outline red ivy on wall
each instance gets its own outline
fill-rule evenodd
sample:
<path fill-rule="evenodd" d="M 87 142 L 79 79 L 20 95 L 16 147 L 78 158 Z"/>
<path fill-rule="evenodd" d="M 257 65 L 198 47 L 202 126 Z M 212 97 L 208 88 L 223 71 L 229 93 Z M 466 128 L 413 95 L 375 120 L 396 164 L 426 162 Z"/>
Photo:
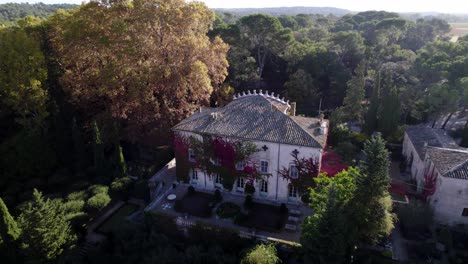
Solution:
<path fill-rule="evenodd" d="M 303 191 L 309 187 L 312 187 L 314 183 L 313 179 L 319 175 L 319 162 L 316 158 L 312 157 L 306 158 L 305 157 L 299 158 L 298 156 L 299 152 L 297 150 L 290 154 L 293 156 L 293 163 L 297 169 L 298 177 L 291 177 L 290 172 L 291 174 L 290 168 L 283 167 L 278 173 L 284 178 L 289 180 L 293 186 L 297 187 L 301 191 Z"/>
<path fill-rule="evenodd" d="M 424 189 L 423 194 L 425 198 L 426 198 L 433 195 L 434 194 L 436 190 L 437 180 L 437 173 L 433 173 L 435 172 L 433 170 L 432 173 L 429 173 L 425 174 L 424 179 Z"/>
<path fill-rule="evenodd" d="M 177 166 L 189 167 L 181 170 L 181 174 L 177 173 L 179 179 L 189 179 L 184 174 L 188 174 L 189 168 L 197 168 L 205 172 L 209 175 L 216 173 L 220 174 L 223 178 L 223 183 L 227 189 L 231 188 L 237 177 L 245 177 L 248 184 L 254 182 L 252 181 L 260 175 L 257 171 L 257 164 L 248 157 L 258 150 L 254 144 L 250 142 L 244 142 L 224 139 L 219 137 L 211 137 L 207 136 L 203 137 L 203 141 L 200 141 L 193 137 L 186 137 L 176 134 L 174 136 L 174 147 L 176 154 Z M 193 150 L 196 156 L 195 161 L 189 161 L 188 156 L 189 148 Z M 238 162 L 242 162 L 243 170 L 237 170 L 236 165 Z"/>

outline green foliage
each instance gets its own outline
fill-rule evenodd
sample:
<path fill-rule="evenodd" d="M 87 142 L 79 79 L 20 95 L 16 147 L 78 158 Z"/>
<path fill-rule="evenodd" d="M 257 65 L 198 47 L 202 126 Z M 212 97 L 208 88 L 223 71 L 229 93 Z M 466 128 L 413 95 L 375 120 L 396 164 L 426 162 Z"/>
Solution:
<path fill-rule="evenodd" d="M 320 91 L 316 87 L 312 78 L 305 70 L 299 69 L 294 74 L 290 75 L 290 79 L 284 84 L 287 93 L 287 97 L 291 100 L 297 102 L 297 114 L 307 114 L 309 115 L 316 112 L 316 109 L 310 108 L 310 102 L 318 102 L 320 97 Z"/>
<path fill-rule="evenodd" d="M 369 140 L 365 143 L 363 152 L 366 158 L 361 165 L 361 172 L 356 179 L 356 193 L 352 201 L 356 207 L 353 211 L 353 222 L 358 240 L 363 242 L 374 243 L 382 237 L 389 235 L 394 226 L 393 222 L 395 217 L 392 213 L 392 202 L 388 190 L 390 185 L 389 164 L 389 153 L 385 147 L 385 142 L 379 135 Z"/>
<path fill-rule="evenodd" d="M 341 142 L 337 144 L 334 150 L 335 152 L 341 156 L 346 163 L 350 164 L 357 160 L 357 156 L 360 150 L 360 149 L 351 142 L 349 141 L 341 141 Z"/>
<path fill-rule="evenodd" d="M 89 187 L 88 190 L 87 190 L 90 195 L 93 195 L 107 193 L 109 189 L 109 187 L 108 186 L 100 185 L 93 185 Z"/>
<path fill-rule="evenodd" d="M 7 247 L 7 249 L 12 255 L 15 250 L 16 242 L 21 235 L 21 231 L 18 226 L 14 218 L 10 214 L 7 207 L 0 197 L 0 238 Z M 1 243 L 0 246 L 1 248 Z"/>
<path fill-rule="evenodd" d="M 252 208 L 253 204 L 253 199 L 251 195 L 246 195 L 248 196 L 245 196 L 244 204 L 243 205 L 246 210 L 248 210 Z"/>
<path fill-rule="evenodd" d="M 366 67 L 365 62 L 361 62 L 358 66 L 355 71 L 355 75 L 351 80 L 346 83 L 348 87 L 346 91 L 346 95 L 343 102 L 343 110 L 351 121 L 352 120 L 362 121 L 363 109 L 362 103 L 365 97 L 365 87 Z"/>
<path fill-rule="evenodd" d="M 37 3 L 33 4 L 25 3 L 8 3 L 4 4 L 0 4 L 0 25 L 3 23 L 7 25 L 10 24 L 15 24 L 14 22 L 21 18 L 33 15 L 40 18 L 45 18 L 51 15 L 60 9 L 65 9 L 63 10 L 72 9 L 78 7 L 78 5 L 70 4 L 51 4 Z"/>
<path fill-rule="evenodd" d="M 460 146 L 467 148 L 468 148 L 468 120 L 465 124 L 464 129 L 462 131 L 462 140 L 460 144 Z"/>
<path fill-rule="evenodd" d="M 238 22 L 242 39 L 245 46 L 247 48 L 255 55 L 258 67 L 258 76 L 262 77 L 263 72 L 267 58 L 271 52 L 278 52 L 286 47 L 287 45 L 293 38 L 290 29 L 284 29 L 278 19 L 272 16 L 259 14 L 242 17 Z"/>
<path fill-rule="evenodd" d="M 370 135 L 374 132 L 377 127 L 379 109 L 380 105 L 379 101 L 380 95 L 380 70 L 376 78 L 376 83 L 374 86 L 372 91 L 372 95 L 370 99 L 370 105 L 368 109 L 366 114 L 365 125 L 365 129 L 366 133 Z"/>
<path fill-rule="evenodd" d="M 128 177 L 120 177 L 122 178 L 117 178 L 111 183 L 110 187 L 110 191 L 111 195 L 116 196 L 123 198 L 127 196 L 127 195 L 130 190 L 131 185 L 132 187 L 132 180 Z"/>
<path fill-rule="evenodd" d="M 90 209 L 95 210 L 100 210 L 102 209 L 110 203 L 111 199 L 107 193 L 99 193 L 94 195 L 87 200 L 87 205 Z"/>
<path fill-rule="evenodd" d="M 240 207 L 237 205 L 233 203 L 229 202 L 224 202 L 226 203 L 223 203 L 217 208 L 216 213 L 219 217 L 224 218 L 232 218 L 236 216 L 240 213 Z"/>
<path fill-rule="evenodd" d="M 277 257 L 277 252 L 276 248 L 274 244 L 260 244 L 248 252 L 242 260 L 241 263 L 244 264 L 274 264 L 279 263 L 281 262 L 278 256 Z"/>
<path fill-rule="evenodd" d="M 48 98 L 48 94 L 45 85 L 47 74 L 44 55 L 41 50 L 40 42 L 28 34 L 25 30 L 17 28 L 0 28 L 0 60 L 5 66 L 2 67 L 0 73 L 0 111 L 13 115 L 16 122 L 29 129 L 38 129 L 44 127 L 44 120 L 49 114 L 46 108 Z"/>
<path fill-rule="evenodd" d="M 245 193 L 248 194 L 253 195 L 251 194 L 255 193 L 255 188 L 252 184 L 248 183 L 246 183 L 244 189 Z"/>
<path fill-rule="evenodd" d="M 433 212 L 429 204 L 416 200 L 410 200 L 410 203 L 407 205 L 399 205 L 397 208 L 397 212 L 398 218 L 403 230 L 407 234 L 411 232 L 425 232 L 430 228 L 433 223 Z"/>
<path fill-rule="evenodd" d="M 66 215 L 63 209 L 63 204 L 58 200 L 45 199 L 40 192 L 35 189 L 33 195 L 33 199 L 27 203 L 18 218 L 18 223 L 23 232 L 21 238 L 26 255 L 29 259 L 41 262 L 49 262 L 54 260 L 62 253 L 64 249 L 74 244 L 76 237 L 72 232 L 70 224 L 66 219 Z"/>

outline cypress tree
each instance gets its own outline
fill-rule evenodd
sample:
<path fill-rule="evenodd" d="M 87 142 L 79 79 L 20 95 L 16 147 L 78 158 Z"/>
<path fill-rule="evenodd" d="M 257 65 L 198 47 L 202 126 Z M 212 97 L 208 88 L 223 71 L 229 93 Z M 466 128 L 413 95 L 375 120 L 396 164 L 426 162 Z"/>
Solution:
<path fill-rule="evenodd" d="M 372 95 L 370 101 L 370 105 L 368 110 L 366 114 L 365 126 L 365 130 L 368 135 L 372 134 L 375 130 L 377 126 L 377 124 L 379 109 L 380 99 L 379 101 L 380 93 L 380 72 L 378 72 L 376 80 L 376 84 L 374 85 Z"/>
<path fill-rule="evenodd" d="M 390 185 L 389 164 L 389 153 L 385 147 L 385 142 L 379 134 L 366 142 L 364 146 L 365 161 L 361 165 L 361 169 L 362 173 L 356 178 L 356 191 L 351 204 L 355 204 L 355 210 L 352 211 L 353 216 L 349 218 L 354 222 L 352 225 L 355 229 L 356 238 L 361 242 L 368 243 L 374 243 L 380 238 L 389 234 L 394 227 L 393 223 L 394 217 L 391 212 L 392 208 L 392 202 L 388 190 Z"/>
<path fill-rule="evenodd" d="M 17 241 L 20 236 L 21 232 L 16 222 L 9 212 L 7 207 L 0 197 L 0 237 L 3 242 L 6 246 L 7 251 L 10 262 L 11 261 L 14 263 L 16 259 L 16 251 Z"/>
<path fill-rule="evenodd" d="M 120 145 L 117 145 L 117 148 L 114 155 L 115 155 L 115 173 L 114 177 L 122 177 L 126 176 L 127 171 L 126 164 L 123 153 L 122 148 Z"/>
<path fill-rule="evenodd" d="M 93 122 L 94 145 L 94 164 L 97 177 L 103 181 L 109 181 L 109 179 L 108 175 L 109 171 L 107 160 L 105 156 L 105 150 L 104 143 L 102 139 L 100 130 L 98 125 L 96 121 Z"/>

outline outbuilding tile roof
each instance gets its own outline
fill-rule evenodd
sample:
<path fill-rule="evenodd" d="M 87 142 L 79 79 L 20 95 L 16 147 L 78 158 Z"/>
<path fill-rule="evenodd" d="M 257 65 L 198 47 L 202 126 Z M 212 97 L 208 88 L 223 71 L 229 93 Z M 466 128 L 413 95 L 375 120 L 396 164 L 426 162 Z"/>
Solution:
<path fill-rule="evenodd" d="M 293 116 L 290 116 L 285 113 L 287 109 L 287 103 L 278 102 L 264 95 L 258 95 L 257 94 L 237 98 L 224 107 L 204 109 L 195 113 L 191 116 L 185 119 L 172 128 L 175 131 L 186 131 L 195 133 L 237 138 L 247 140 L 253 140 L 273 142 L 295 145 L 319 148 L 323 148 L 326 143 L 326 133 L 320 134 L 320 128 L 319 119 Z"/>
<path fill-rule="evenodd" d="M 414 146 L 421 160 L 425 159 L 426 149 L 425 145 L 427 142 L 427 146 L 439 147 L 448 148 L 458 148 L 458 146 L 455 142 L 451 137 L 447 135 L 447 131 L 440 129 L 436 129 L 419 125 L 411 126 L 406 129 L 406 133 Z"/>
<path fill-rule="evenodd" d="M 468 179 L 468 151 L 459 149 L 454 149 L 431 147 L 427 147 L 427 154 L 438 170 L 442 176 L 453 178 L 462 179 Z"/>

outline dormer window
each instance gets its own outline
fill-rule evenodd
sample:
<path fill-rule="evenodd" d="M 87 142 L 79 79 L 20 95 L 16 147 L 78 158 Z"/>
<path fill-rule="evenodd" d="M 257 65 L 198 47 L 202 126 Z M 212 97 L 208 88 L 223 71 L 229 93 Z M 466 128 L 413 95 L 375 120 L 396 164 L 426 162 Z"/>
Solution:
<path fill-rule="evenodd" d="M 189 148 L 188 151 L 188 157 L 189 161 L 194 162 L 195 162 L 196 157 L 195 152 L 194 150 Z"/>
<path fill-rule="evenodd" d="M 298 171 L 296 165 L 290 165 L 290 177 L 293 179 L 297 179 L 298 177 Z"/>

